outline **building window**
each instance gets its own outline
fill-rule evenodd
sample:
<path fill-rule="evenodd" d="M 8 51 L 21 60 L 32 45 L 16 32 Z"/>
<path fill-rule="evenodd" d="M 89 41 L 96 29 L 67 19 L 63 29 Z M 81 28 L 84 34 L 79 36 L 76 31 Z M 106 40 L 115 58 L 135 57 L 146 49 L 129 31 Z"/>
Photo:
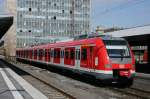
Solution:
<path fill-rule="evenodd" d="M 56 20 L 56 16 L 54 16 L 54 20 Z"/>
<path fill-rule="evenodd" d="M 30 13 L 32 10 L 32 8 L 29 8 Z"/>
<path fill-rule="evenodd" d="M 70 14 L 73 14 L 73 11 L 70 11 Z"/>
<path fill-rule="evenodd" d="M 63 13 L 66 11 L 62 10 L 62 14 Z"/>

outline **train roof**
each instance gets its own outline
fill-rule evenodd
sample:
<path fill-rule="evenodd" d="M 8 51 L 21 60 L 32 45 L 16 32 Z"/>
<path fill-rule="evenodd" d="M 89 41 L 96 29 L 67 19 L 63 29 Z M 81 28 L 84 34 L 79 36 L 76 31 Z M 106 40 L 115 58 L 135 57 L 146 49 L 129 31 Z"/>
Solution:
<path fill-rule="evenodd" d="M 50 46 L 53 47 L 60 46 L 58 47 L 69 46 L 79 45 L 83 44 L 81 45 L 91 44 L 95 44 L 96 42 L 96 40 L 101 40 L 99 39 L 104 40 L 126 40 L 123 38 L 113 37 L 110 35 L 101 35 L 95 36 L 91 35 L 93 36 L 89 36 L 83 39 L 84 38 L 80 39 L 79 38 L 77 39 L 65 42 L 61 42 L 51 43 L 42 45 L 32 46 L 34 47 L 21 48 L 17 48 L 17 50 L 27 49 L 28 50 L 33 49 L 37 49 L 46 48 Z"/>
<path fill-rule="evenodd" d="M 70 41 L 66 42 L 52 43 L 47 44 L 43 45 L 33 46 L 34 47 L 21 48 L 17 48 L 17 50 L 27 49 L 28 50 L 33 49 L 37 49 L 46 48 L 50 46 L 53 47 L 54 47 L 58 46 L 56 47 L 60 46 L 58 47 L 68 46 L 81 45 L 94 44 L 95 44 L 97 40 L 101 40 L 100 39 L 98 36 L 97 38 L 93 38 L 78 40 Z"/>

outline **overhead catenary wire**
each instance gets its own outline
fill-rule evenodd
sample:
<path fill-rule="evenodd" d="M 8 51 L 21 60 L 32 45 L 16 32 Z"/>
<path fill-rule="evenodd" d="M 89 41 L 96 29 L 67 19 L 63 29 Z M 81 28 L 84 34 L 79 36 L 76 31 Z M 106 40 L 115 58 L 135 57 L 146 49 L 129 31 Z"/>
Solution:
<path fill-rule="evenodd" d="M 99 14 L 92 17 L 94 18 L 99 17 L 109 13 L 113 12 L 117 10 L 121 10 L 127 8 L 131 6 L 135 6 L 135 5 L 143 3 L 149 0 L 128 0 L 128 1 L 120 4 L 114 7 L 107 9 L 104 10 L 99 13 L 97 13 Z"/>

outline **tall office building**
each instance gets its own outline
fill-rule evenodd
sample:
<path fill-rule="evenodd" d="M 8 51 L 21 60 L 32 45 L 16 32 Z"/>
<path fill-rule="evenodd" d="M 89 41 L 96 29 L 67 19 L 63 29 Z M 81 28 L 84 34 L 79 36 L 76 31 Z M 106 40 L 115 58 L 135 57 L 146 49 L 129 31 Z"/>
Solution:
<path fill-rule="evenodd" d="M 64 37 L 68 36 L 71 37 L 82 34 L 88 33 L 90 30 L 90 7 L 91 5 L 90 0 L 17 0 L 17 47 L 21 47 L 34 45 L 40 43 L 44 43 L 51 42 L 51 39 L 52 41 L 54 37 Z"/>

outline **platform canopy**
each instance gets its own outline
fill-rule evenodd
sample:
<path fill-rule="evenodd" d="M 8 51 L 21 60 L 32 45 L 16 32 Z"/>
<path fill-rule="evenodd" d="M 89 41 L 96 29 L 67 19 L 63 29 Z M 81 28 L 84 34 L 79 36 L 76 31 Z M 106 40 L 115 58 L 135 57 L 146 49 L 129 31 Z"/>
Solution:
<path fill-rule="evenodd" d="M 0 15 L 0 40 L 2 38 L 11 26 L 13 23 L 13 16 L 7 15 Z"/>
<path fill-rule="evenodd" d="M 129 44 L 132 45 L 148 45 L 150 42 L 150 25 L 144 25 L 146 26 L 142 26 L 131 28 L 126 29 L 118 31 L 106 33 L 110 35 L 111 35 L 115 37 L 122 37 L 128 40 Z"/>

